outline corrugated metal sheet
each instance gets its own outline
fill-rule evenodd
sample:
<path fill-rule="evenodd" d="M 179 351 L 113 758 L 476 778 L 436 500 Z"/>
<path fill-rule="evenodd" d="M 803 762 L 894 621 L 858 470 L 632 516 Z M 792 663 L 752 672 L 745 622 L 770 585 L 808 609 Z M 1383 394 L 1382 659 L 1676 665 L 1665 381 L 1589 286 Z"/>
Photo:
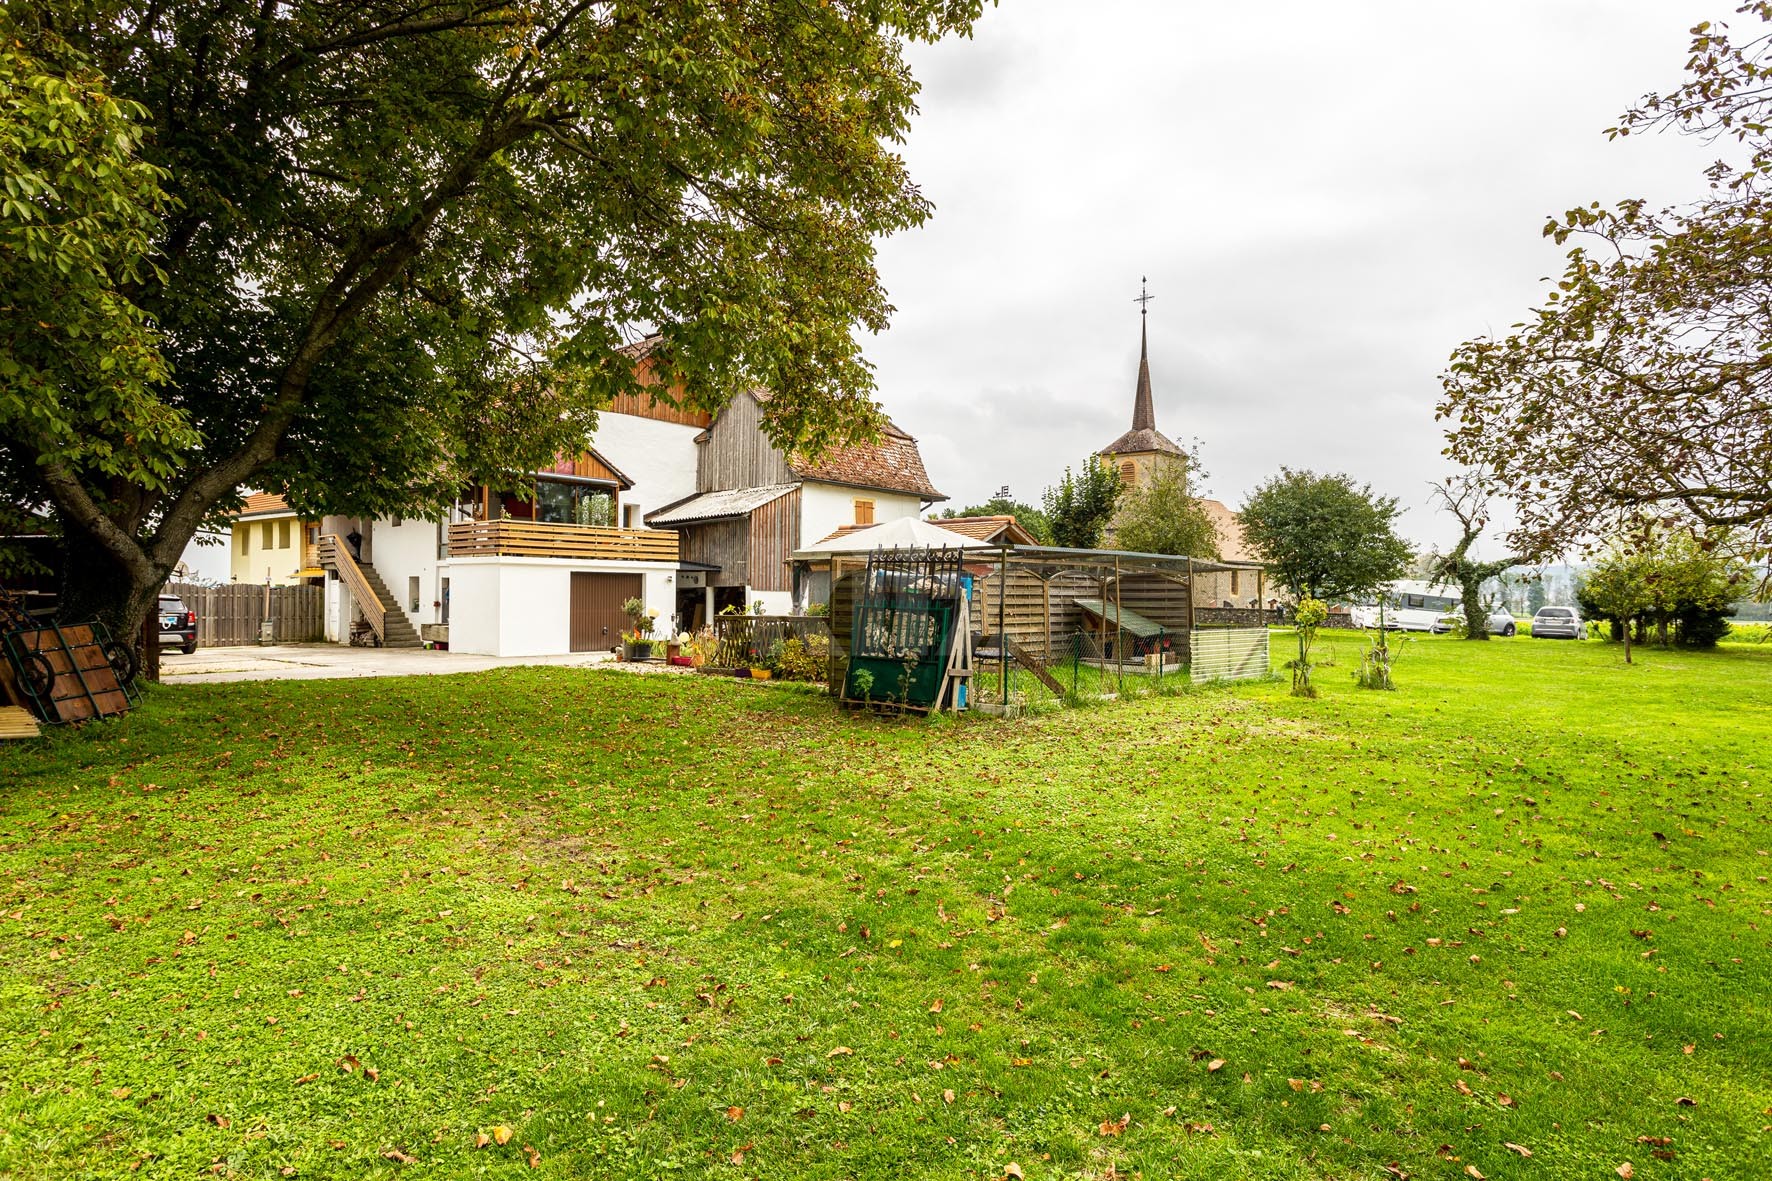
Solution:
<path fill-rule="evenodd" d="M 678 504 L 661 509 L 647 515 L 647 523 L 658 528 L 667 528 L 682 524 L 742 517 L 794 491 L 797 504 L 797 484 L 782 484 L 759 487 L 746 487 L 699 494 Z"/>
<path fill-rule="evenodd" d="M 1193 631 L 1190 639 L 1191 679 L 1196 683 L 1221 680 L 1261 679 L 1269 675 L 1269 636 L 1266 628 L 1206 628 Z"/>

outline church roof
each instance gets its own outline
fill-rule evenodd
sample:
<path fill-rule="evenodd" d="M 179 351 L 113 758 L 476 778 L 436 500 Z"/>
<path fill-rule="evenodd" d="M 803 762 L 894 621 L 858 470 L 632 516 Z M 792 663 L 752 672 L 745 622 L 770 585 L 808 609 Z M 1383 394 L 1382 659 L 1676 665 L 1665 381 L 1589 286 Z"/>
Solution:
<path fill-rule="evenodd" d="M 1156 429 L 1148 359 L 1148 334 L 1141 325 L 1141 356 L 1138 371 L 1132 428 L 1100 451 L 1101 455 L 1148 453 L 1154 452 L 1175 455 L 1183 454 L 1182 449 Z"/>

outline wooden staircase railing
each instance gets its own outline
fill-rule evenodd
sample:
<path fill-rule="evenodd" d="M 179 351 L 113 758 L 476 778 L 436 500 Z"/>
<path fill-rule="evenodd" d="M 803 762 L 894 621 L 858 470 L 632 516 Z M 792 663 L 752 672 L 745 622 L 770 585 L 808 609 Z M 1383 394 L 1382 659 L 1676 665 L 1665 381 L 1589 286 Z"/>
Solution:
<path fill-rule="evenodd" d="M 323 566 L 337 571 L 351 594 L 354 603 L 374 631 L 380 643 L 386 645 L 385 608 L 363 571 L 351 554 L 349 547 L 335 535 L 325 533 L 319 540 L 320 558 Z"/>

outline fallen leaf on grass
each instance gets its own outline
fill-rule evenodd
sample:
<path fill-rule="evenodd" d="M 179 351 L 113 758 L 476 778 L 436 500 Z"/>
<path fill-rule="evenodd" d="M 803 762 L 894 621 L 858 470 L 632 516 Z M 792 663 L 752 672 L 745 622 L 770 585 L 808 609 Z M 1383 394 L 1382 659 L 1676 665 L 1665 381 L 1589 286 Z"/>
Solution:
<path fill-rule="evenodd" d="M 730 1155 L 730 1161 L 735 1166 L 742 1166 L 746 1155 L 754 1146 L 750 1143 L 747 1144 L 733 1151 Z"/>
<path fill-rule="evenodd" d="M 338 1060 L 337 1065 L 343 1073 L 351 1073 L 360 1067 L 360 1062 L 354 1055 L 347 1055 Z"/>
<path fill-rule="evenodd" d="M 1004 1176 L 1007 1180 L 1011 1178 L 1017 1181 L 1025 1181 L 1025 1175 L 1020 1165 L 1015 1162 L 1009 1162 L 1005 1167 L 1004 1172 Z"/>
<path fill-rule="evenodd" d="M 1226 1064 L 1226 1060 L 1215 1058 L 1208 1062 L 1207 1069 L 1209 1073 L 1215 1073 L 1223 1069 Z"/>
<path fill-rule="evenodd" d="M 730 1121 L 737 1122 L 743 1119 L 745 1109 L 741 1106 L 729 1106 L 726 1110 L 726 1118 Z"/>
<path fill-rule="evenodd" d="M 514 1131 L 511 1127 L 504 1125 L 495 1125 L 491 1130 L 491 1135 L 494 1142 L 501 1147 L 505 1145 L 514 1137 Z"/>
<path fill-rule="evenodd" d="M 205 1117 L 207 1122 L 220 1129 L 225 1129 L 229 1127 L 231 1122 L 228 1118 L 217 1113 L 212 1112 Z"/>
<path fill-rule="evenodd" d="M 955 1092 L 951 1089 L 944 1089 L 942 1093 L 942 1098 L 945 1104 L 952 1104 L 955 1100 Z"/>
<path fill-rule="evenodd" d="M 833 1058 L 839 1056 L 846 1056 L 853 1055 L 854 1051 L 849 1047 L 840 1045 L 827 1052 L 827 1058 Z"/>
<path fill-rule="evenodd" d="M 1474 1163 L 1465 1165 L 1465 1173 L 1476 1181 L 1485 1181 L 1485 1176 Z"/>
<path fill-rule="evenodd" d="M 1634 1168 L 1631 1162 L 1627 1160 L 1617 1167 L 1615 1171 L 1618 1176 L 1626 1181 L 1630 1181 L 1634 1176 Z"/>
<path fill-rule="evenodd" d="M 1098 1134 L 1103 1137 L 1120 1136 L 1130 1124 L 1130 1113 L 1123 1113 L 1122 1117 L 1117 1121 L 1110 1120 L 1102 1122 L 1098 1130 Z"/>
<path fill-rule="evenodd" d="M 1521 1145 L 1510 1142 L 1504 1142 L 1504 1147 L 1516 1153 L 1524 1158 L 1530 1158 L 1533 1154 L 1531 1150 Z"/>
<path fill-rule="evenodd" d="M 929 1007 L 928 1011 L 931 1013 L 940 1013 L 943 1011 L 944 1003 L 942 998 L 937 997 Z"/>
<path fill-rule="evenodd" d="M 317 1072 L 299 1077 L 294 1081 L 294 1085 L 304 1085 L 318 1080 L 320 1076 Z"/>
<path fill-rule="evenodd" d="M 1510 1096 L 1504 1093 L 1498 1093 L 1496 1097 L 1496 1102 L 1503 1107 L 1513 1107 L 1517 1106 L 1515 1100 Z"/>
<path fill-rule="evenodd" d="M 475 1137 L 475 1148 L 480 1149 L 485 1147 L 491 1143 L 491 1137 L 487 1134 L 483 1132 L 478 1132 Z"/>
<path fill-rule="evenodd" d="M 120 1100 L 128 1098 L 132 1092 L 132 1089 L 128 1087 L 119 1087 L 112 1090 L 112 1097 Z"/>
<path fill-rule="evenodd" d="M 417 1158 L 397 1149 L 390 1149 L 381 1153 L 381 1157 L 403 1164 L 415 1164 L 419 1162 Z"/>
<path fill-rule="evenodd" d="M 523 1145 L 523 1151 L 527 1154 L 528 1160 L 528 1166 L 532 1169 L 538 1169 L 541 1163 L 541 1159 L 538 1151 L 529 1145 Z"/>

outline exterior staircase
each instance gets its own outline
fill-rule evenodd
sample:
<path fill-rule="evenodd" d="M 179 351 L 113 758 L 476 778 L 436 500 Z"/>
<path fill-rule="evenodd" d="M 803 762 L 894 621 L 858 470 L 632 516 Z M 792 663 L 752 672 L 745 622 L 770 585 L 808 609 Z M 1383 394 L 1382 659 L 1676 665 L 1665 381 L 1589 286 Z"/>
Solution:
<path fill-rule="evenodd" d="M 329 534 L 320 537 L 319 556 L 324 568 L 336 570 L 351 594 L 355 607 L 374 633 L 381 646 L 393 648 L 416 648 L 422 646 L 421 638 L 372 565 L 356 561 L 346 546 L 335 536 Z"/>
<path fill-rule="evenodd" d="M 391 594 L 372 564 L 358 562 L 358 567 L 368 585 L 382 606 L 382 626 L 378 632 L 382 647 L 395 648 L 416 648 L 422 646 L 421 638 L 410 622 L 405 612 Z"/>

